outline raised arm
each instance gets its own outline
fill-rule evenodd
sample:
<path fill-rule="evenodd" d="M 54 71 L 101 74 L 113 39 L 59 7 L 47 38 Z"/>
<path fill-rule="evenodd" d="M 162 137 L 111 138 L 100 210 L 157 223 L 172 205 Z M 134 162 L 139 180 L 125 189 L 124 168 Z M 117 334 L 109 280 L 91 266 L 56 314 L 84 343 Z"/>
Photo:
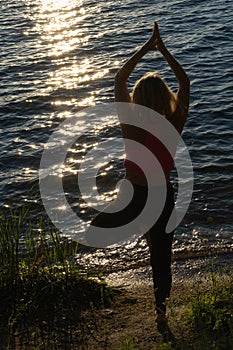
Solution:
<path fill-rule="evenodd" d="M 161 39 L 157 23 L 155 21 L 153 32 L 151 37 L 124 65 L 120 68 L 115 77 L 115 102 L 132 102 L 127 86 L 127 80 L 136 66 L 145 54 L 151 50 L 155 50 L 156 49 L 161 52 L 164 58 L 167 62 L 175 75 L 178 82 L 178 90 L 176 94 L 177 106 L 176 110 L 169 119 L 169 120 L 180 133 L 181 133 L 185 123 L 187 116 L 189 106 L 190 86 L 190 82 L 188 77 L 184 70 L 181 66 L 173 56 L 168 50 Z"/>
<path fill-rule="evenodd" d="M 184 124 L 186 120 L 189 106 L 190 88 L 190 82 L 188 77 L 186 73 L 182 67 L 167 49 L 164 44 L 160 36 L 160 35 L 157 23 L 155 21 L 154 28 L 154 34 L 156 38 L 156 46 L 163 56 L 169 65 L 177 79 L 178 83 L 178 90 L 176 94 L 176 98 L 178 103 L 178 108 L 172 116 L 170 120 L 179 132 L 181 132 L 183 128 Z"/>
<path fill-rule="evenodd" d="M 115 77 L 115 101 L 118 102 L 131 102 L 131 100 L 129 92 L 127 86 L 127 80 L 136 66 L 147 52 L 156 48 L 156 42 L 155 33 L 153 32 L 152 36 L 124 65 L 120 68 Z"/>

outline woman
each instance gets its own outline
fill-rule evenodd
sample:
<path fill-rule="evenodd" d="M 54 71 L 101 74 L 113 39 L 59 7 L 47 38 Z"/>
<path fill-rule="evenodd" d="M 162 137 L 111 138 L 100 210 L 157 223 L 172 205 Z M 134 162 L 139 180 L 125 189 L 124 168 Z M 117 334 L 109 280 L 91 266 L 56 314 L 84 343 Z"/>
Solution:
<path fill-rule="evenodd" d="M 166 48 L 160 36 L 157 23 L 155 22 L 152 36 L 122 67 L 115 76 L 115 98 L 116 102 L 124 102 L 142 105 L 154 110 L 164 117 L 181 133 L 187 117 L 189 102 L 189 80 L 184 70 Z M 159 218 L 146 235 L 150 251 L 150 258 L 153 274 L 153 278 L 156 306 L 156 318 L 158 329 L 163 333 L 168 331 L 166 316 L 166 309 L 165 300 L 169 297 L 171 288 L 171 250 L 173 237 L 173 233 L 166 234 L 166 226 L 174 206 L 173 190 L 170 180 L 170 172 L 174 166 L 173 160 L 161 142 L 148 132 L 142 129 L 129 124 L 121 124 L 123 138 L 130 139 L 147 147 L 155 156 L 159 160 L 165 176 L 167 193 L 164 207 Z M 133 197 L 130 203 L 122 210 L 118 212 L 111 213 L 101 212 L 92 222 L 92 226 L 109 228 L 112 227 L 119 227 L 128 223 L 138 216 L 143 209 L 147 199 L 148 193 L 148 188 L 146 176 L 138 166 L 129 159 L 126 148 L 126 158 L 124 162 L 126 173 L 125 177 L 133 186 Z M 159 50 L 176 76 L 178 83 L 178 90 L 176 94 L 171 91 L 162 79 L 157 73 L 146 73 L 135 85 L 131 96 L 127 87 L 127 80 L 137 64 L 147 52 L 155 49 Z M 124 196 L 124 185 L 119 190 L 119 197 Z M 105 238 L 111 240 L 112 236 L 110 235 Z M 90 233 L 89 240 L 92 236 L 92 233 Z"/>
<path fill-rule="evenodd" d="M 120 69 L 116 75 L 115 80 L 115 98 L 116 102 L 126 102 L 139 104 L 151 108 L 166 118 L 176 129 L 180 133 L 182 132 L 187 116 L 189 104 L 190 84 L 188 76 L 180 65 L 167 49 L 161 39 L 157 23 L 155 22 L 152 36 Z M 169 234 L 165 234 L 165 228 L 171 213 L 174 206 L 173 191 L 170 181 L 170 172 L 173 167 L 173 162 L 169 159 L 161 159 L 160 163 L 163 169 L 167 184 L 167 196 L 165 205 L 162 213 L 159 219 L 146 235 L 150 250 L 156 305 L 156 317 L 158 329 L 162 331 L 166 323 L 166 311 L 165 300 L 170 296 L 171 282 L 171 249 L 173 236 L 173 232 Z M 162 79 L 157 73 L 147 73 L 135 84 L 131 96 L 127 87 L 127 80 L 138 63 L 146 53 L 152 50 L 158 50 L 162 55 L 172 70 L 178 82 L 178 90 L 176 94 L 171 91 Z M 122 124 L 122 133 L 124 138 L 131 139 L 141 143 L 147 147 L 159 158 L 169 157 L 154 138 L 147 132 L 129 125 Z M 142 198 L 147 182 L 144 173 L 134 164 L 130 160 L 126 159 L 124 163 L 126 170 L 126 179 L 130 181 L 134 186 L 134 190 L 139 193 L 137 197 Z"/>

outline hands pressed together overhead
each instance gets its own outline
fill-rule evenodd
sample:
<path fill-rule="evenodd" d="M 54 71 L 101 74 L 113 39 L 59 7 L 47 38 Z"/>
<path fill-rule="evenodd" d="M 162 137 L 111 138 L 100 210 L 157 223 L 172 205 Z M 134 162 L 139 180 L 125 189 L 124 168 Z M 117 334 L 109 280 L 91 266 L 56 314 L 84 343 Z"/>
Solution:
<path fill-rule="evenodd" d="M 153 50 L 158 49 L 160 51 L 164 46 L 163 42 L 160 36 L 159 30 L 157 22 L 154 22 L 153 32 L 151 37 L 150 38 L 146 43 L 146 45 L 148 48 L 148 50 Z"/>

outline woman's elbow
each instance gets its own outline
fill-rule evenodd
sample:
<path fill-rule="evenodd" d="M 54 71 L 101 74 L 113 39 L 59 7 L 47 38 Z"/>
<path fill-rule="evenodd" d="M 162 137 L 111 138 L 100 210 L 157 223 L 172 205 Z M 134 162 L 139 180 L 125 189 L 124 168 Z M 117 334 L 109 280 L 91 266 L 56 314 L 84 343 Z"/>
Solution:
<path fill-rule="evenodd" d="M 114 81 L 115 79 L 115 85 L 116 83 L 120 83 L 124 81 L 125 81 L 125 80 L 122 74 L 121 70 L 120 70 L 116 73 L 115 77 Z"/>

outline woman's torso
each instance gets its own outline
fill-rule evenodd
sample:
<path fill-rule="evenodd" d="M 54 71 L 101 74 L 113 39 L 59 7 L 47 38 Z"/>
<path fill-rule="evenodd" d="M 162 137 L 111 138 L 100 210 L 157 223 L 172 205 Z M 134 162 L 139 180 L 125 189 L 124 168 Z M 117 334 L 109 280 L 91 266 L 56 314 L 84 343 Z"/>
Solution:
<path fill-rule="evenodd" d="M 124 162 L 124 165 L 126 169 L 126 173 L 125 178 L 135 184 L 144 186 L 148 186 L 147 179 L 147 175 L 151 175 L 156 181 L 160 181 L 161 177 L 157 175 L 162 171 L 166 182 L 170 182 L 170 173 L 174 166 L 174 162 L 173 158 L 163 143 L 154 135 L 144 130 L 144 135 L 142 145 L 147 149 L 142 148 L 137 149 L 131 146 L 126 146 L 125 150 L 126 152 L 126 158 Z M 133 162 L 129 159 L 135 159 L 140 161 L 143 157 L 143 162 L 144 166 L 143 170 L 139 167 L 137 162 Z M 154 163 L 148 156 L 147 150 L 151 152 L 155 158 Z"/>

